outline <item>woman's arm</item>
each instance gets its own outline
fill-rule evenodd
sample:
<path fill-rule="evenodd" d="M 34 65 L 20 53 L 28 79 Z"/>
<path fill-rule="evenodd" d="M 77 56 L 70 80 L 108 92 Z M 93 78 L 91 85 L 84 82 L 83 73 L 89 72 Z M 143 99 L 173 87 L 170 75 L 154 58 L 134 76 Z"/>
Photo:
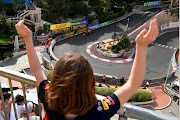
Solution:
<path fill-rule="evenodd" d="M 38 58 L 36 53 L 34 49 L 32 38 L 32 33 L 30 29 L 26 26 L 24 24 L 24 20 L 19 21 L 16 25 L 16 29 L 19 35 L 21 35 L 24 39 L 26 44 L 26 48 L 29 62 L 30 68 L 33 74 L 36 78 L 38 85 L 42 82 L 40 81 L 47 79 L 45 75 L 43 69 L 42 71 L 41 65 Z"/>
<path fill-rule="evenodd" d="M 119 99 L 121 106 L 129 100 L 130 98 L 134 93 L 141 85 L 143 80 L 144 80 L 144 76 L 146 63 L 146 54 L 148 45 L 155 40 L 159 33 L 157 24 L 157 20 L 155 19 L 150 22 L 149 29 L 148 31 L 145 29 L 140 32 L 136 38 L 136 52 L 134 62 L 132 66 L 131 73 L 128 82 L 125 84 L 120 88 L 116 91 L 115 92 L 116 95 Z"/>

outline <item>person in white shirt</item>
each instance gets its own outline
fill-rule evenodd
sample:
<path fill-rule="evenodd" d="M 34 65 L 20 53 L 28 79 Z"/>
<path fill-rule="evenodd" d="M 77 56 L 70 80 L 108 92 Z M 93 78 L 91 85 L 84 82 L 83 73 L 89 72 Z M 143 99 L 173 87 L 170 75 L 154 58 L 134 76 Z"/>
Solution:
<path fill-rule="evenodd" d="M 17 116 L 18 120 L 20 117 L 20 111 L 21 111 L 24 104 L 24 97 L 20 95 L 17 95 L 15 99 L 15 104 Z M 11 104 L 10 118 L 10 120 L 16 120 L 14 109 L 13 104 Z"/>
<path fill-rule="evenodd" d="M 31 116 L 30 113 L 31 114 L 34 107 L 33 103 L 32 102 L 28 102 L 27 105 L 28 112 L 26 113 L 26 109 L 25 104 L 23 105 L 22 112 L 23 115 L 22 118 L 18 119 L 19 120 L 27 120 L 27 113 L 29 114 L 29 119 L 30 120 L 40 120 L 40 117 L 38 116 Z"/>
<path fill-rule="evenodd" d="M 146 88 L 148 88 L 149 84 L 149 82 L 146 82 Z"/>

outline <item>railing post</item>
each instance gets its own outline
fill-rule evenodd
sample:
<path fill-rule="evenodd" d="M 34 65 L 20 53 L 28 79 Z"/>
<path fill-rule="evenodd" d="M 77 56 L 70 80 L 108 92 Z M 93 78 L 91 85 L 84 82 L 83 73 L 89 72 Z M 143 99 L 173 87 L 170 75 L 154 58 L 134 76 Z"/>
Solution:
<path fill-rule="evenodd" d="M 24 98 L 26 110 L 27 120 L 29 120 L 29 114 L 30 110 L 29 112 L 27 106 L 26 94 L 25 89 L 25 85 L 22 83 L 21 82 L 23 89 Z"/>
<path fill-rule="evenodd" d="M 1 81 L 0 84 L 0 88 L 1 98 L 3 105 L 3 107 L 5 114 L 6 119 L 8 119 L 7 114 L 7 110 L 6 110 L 4 98 L 2 89 L 1 85 Z"/>
<path fill-rule="evenodd" d="M 39 112 L 40 120 L 42 120 L 42 117 L 41 110 L 42 112 L 41 107 L 41 103 L 39 99 L 38 98 L 38 102 L 39 106 L 38 104 L 39 110 Z M 39 90 L 37 86 L 37 88 L 37 94 L 38 96 L 38 92 Z"/>
<path fill-rule="evenodd" d="M 14 111 L 16 120 L 18 119 L 17 114 L 15 103 L 13 92 L 12 86 L 11 79 L 8 79 L 9 81 L 10 88 L 12 99 Z"/>

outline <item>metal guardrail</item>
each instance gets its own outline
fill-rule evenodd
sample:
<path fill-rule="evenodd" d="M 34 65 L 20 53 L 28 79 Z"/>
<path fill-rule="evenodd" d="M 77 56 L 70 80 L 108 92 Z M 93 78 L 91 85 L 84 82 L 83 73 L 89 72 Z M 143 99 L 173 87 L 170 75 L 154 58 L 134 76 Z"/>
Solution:
<path fill-rule="evenodd" d="M 143 108 L 136 106 L 128 104 L 125 104 L 117 113 L 119 116 L 119 118 L 123 118 L 122 117 L 126 119 L 129 118 L 134 118 L 140 120 L 144 120 L 145 117 L 146 119 L 147 120 L 178 120 L 179 118 L 172 116 L 167 115 L 157 112 Z M 21 73 L 11 70 L 10 70 L 0 67 L 0 76 L 5 77 L 9 79 L 9 83 L 11 91 L 12 98 L 15 114 L 17 120 L 17 115 L 16 110 L 14 98 L 12 89 L 12 85 L 11 80 L 15 80 L 16 81 L 21 82 L 21 83 L 23 87 L 23 91 L 25 100 L 26 108 L 27 110 L 27 103 L 26 101 L 25 86 L 23 85 L 27 84 L 34 87 L 38 87 L 35 77 Z M 2 94 L 1 95 L 3 103 L 3 105 L 6 115 L 6 119 L 7 117 L 7 112 L 5 108 L 5 104 L 4 99 Z M 98 100 L 102 100 L 102 99 L 106 97 L 104 97 L 99 95 L 96 95 L 98 99 Z M 2 89 L 0 84 L 0 92 L 2 93 Z M 40 101 L 39 103 L 39 108 L 40 106 Z M 41 113 L 38 114 L 40 114 L 40 118 L 41 117 Z M 29 120 L 29 116 L 28 117 L 27 115 L 28 119 Z M 38 111 L 40 112 L 40 110 Z"/>
<path fill-rule="evenodd" d="M 38 87 L 38 85 L 37 85 L 35 77 L 21 73 L 11 70 L 10 70 L 0 67 L 0 76 L 7 78 L 9 81 L 10 88 L 11 92 L 12 99 L 14 111 L 16 120 L 18 120 L 16 109 L 14 97 L 13 93 L 12 82 L 11 80 L 17 81 L 21 83 L 22 84 L 23 92 L 24 99 L 25 103 L 26 110 L 27 120 L 29 120 L 29 117 L 27 105 L 26 95 L 25 88 L 25 84 L 27 84 L 34 87 Z M 7 120 L 8 120 L 7 113 L 5 106 L 4 98 L 2 92 L 1 83 L 0 85 L 0 90 L 3 106 L 5 112 L 5 116 Z M 40 108 L 40 101 L 38 101 L 39 105 L 39 113 L 41 120 L 42 120 Z"/>

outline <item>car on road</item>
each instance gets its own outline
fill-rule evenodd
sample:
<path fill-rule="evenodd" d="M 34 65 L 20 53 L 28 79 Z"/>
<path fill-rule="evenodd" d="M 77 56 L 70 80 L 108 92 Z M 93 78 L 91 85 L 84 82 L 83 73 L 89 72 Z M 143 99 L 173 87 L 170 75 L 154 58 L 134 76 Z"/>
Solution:
<path fill-rule="evenodd" d="M 146 15 L 150 14 L 150 11 L 147 11 L 142 14 L 142 15 Z"/>

